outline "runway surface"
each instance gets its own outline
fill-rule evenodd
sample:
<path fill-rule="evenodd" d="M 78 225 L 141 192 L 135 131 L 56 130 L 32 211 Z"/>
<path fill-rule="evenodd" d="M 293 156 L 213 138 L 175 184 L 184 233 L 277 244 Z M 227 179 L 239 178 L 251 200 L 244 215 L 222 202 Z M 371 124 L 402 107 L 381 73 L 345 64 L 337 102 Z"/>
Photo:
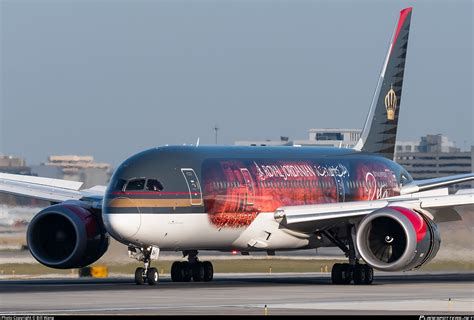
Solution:
<path fill-rule="evenodd" d="M 437 314 L 474 314 L 474 273 L 448 274 L 422 274 L 414 272 L 394 275 L 378 274 L 373 285 L 367 286 L 345 285 L 332 285 L 328 274 L 313 273 L 307 274 L 217 274 L 212 282 L 204 283 L 173 283 L 168 276 L 161 276 L 159 286 L 136 286 L 131 278 L 38 280 L 0 280 L 0 314 L 172 314 L 176 315 L 189 314 L 250 314 L 263 315 L 266 304 L 268 315 L 287 314 L 406 314 L 432 315 Z"/>

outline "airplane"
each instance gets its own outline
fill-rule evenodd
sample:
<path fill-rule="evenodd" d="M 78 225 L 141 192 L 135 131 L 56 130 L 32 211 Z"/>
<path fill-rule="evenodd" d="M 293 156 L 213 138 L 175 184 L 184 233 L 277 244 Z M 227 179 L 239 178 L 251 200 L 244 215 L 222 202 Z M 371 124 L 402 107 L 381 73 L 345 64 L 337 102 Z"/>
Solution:
<path fill-rule="evenodd" d="M 402 10 L 390 43 L 366 122 L 359 141 L 354 148 L 223 146 L 162 146 L 143 151 L 128 158 L 115 170 L 108 185 L 82 189 L 80 182 L 7 174 L 0 174 L 0 191 L 49 201 L 51 205 L 35 215 L 29 224 L 27 232 L 28 247 L 33 257 L 45 266 L 59 269 L 80 268 L 96 262 L 107 250 L 110 236 L 128 247 L 128 255 L 144 264 L 135 270 L 135 284 L 157 285 L 159 281 L 157 268 L 150 266 L 162 251 L 181 251 L 186 261 L 175 261 L 170 269 L 173 282 L 211 281 L 215 275 L 212 262 L 199 260 L 197 252 L 206 250 L 239 251 L 244 255 L 259 251 L 271 255 L 276 252 L 324 247 L 337 247 L 347 256 L 347 263 L 337 263 L 332 267 L 331 278 L 334 284 L 372 284 L 375 269 L 385 271 L 405 271 L 419 268 L 434 258 L 440 247 L 441 239 L 437 224 L 462 219 L 456 211 L 457 207 L 474 204 L 474 189 L 449 194 L 446 186 L 474 180 L 474 173 L 415 181 L 404 168 L 393 161 L 412 8 Z"/>

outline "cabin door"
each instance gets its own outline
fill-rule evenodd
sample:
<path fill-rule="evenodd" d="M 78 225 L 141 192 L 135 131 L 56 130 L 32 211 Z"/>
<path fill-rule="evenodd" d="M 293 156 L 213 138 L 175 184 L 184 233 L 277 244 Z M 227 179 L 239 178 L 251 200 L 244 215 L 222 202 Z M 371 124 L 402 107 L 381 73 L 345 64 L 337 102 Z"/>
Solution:
<path fill-rule="evenodd" d="M 182 168 L 181 170 L 183 174 L 187 184 L 189 191 L 190 195 L 190 199 L 191 205 L 202 205 L 203 201 L 202 200 L 202 193 L 200 184 L 196 174 L 194 170 L 190 168 Z"/>

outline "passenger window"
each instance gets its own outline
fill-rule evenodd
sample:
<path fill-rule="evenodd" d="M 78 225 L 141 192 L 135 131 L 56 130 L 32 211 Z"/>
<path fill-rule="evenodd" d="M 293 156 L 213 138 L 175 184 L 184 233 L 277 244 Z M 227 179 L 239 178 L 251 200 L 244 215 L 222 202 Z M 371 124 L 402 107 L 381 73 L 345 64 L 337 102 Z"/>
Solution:
<path fill-rule="evenodd" d="M 139 191 L 144 189 L 145 183 L 145 179 L 133 179 L 129 181 L 126 187 L 125 191 Z"/>
<path fill-rule="evenodd" d="M 148 179 L 146 185 L 146 190 L 149 191 L 161 191 L 163 190 L 163 186 L 162 185 L 158 180 L 154 179 Z"/>

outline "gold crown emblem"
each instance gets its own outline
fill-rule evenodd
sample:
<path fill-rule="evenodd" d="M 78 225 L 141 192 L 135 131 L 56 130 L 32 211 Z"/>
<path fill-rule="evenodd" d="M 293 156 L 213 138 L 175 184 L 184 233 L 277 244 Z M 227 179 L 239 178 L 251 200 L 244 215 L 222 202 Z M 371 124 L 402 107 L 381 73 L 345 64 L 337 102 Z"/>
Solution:
<path fill-rule="evenodd" d="M 390 120 L 394 120 L 395 118 L 395 113 L 397 105 L 397 97 L 395 91 L 394 92 L 392 85 L 390 89 L 385 97 L 385 104 L 387 112 L 387 119 Z"/>

